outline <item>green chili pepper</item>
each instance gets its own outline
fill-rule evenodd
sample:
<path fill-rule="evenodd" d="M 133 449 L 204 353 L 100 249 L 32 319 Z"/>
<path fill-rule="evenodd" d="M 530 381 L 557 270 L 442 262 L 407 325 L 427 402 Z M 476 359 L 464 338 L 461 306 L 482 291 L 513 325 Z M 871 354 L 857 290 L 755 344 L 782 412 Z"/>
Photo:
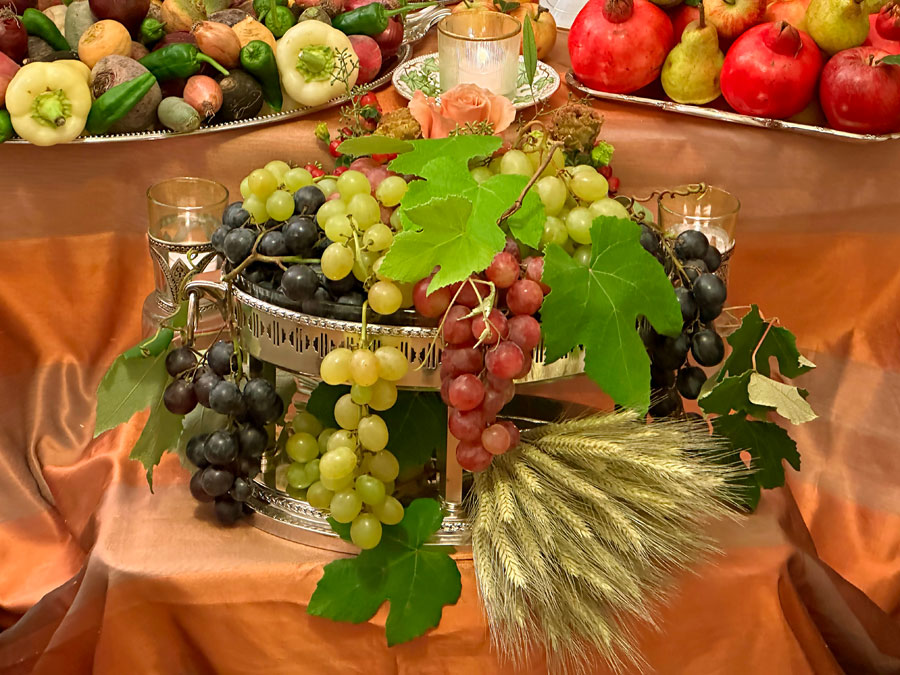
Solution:
<path fill-rule="evenodd" d="M 87 118 L 86 127 L 87 131 L 95 136 L 106 133 L 113 124 L 127 115 L 152 87 L 157 82 L 152 73 L 148 72 L 128 81 L 119 84 L 109 89 L 93 102 Z"/>
<path fill-rule="evenodd" d="M 259 40 L 252 40 L 240 50 L 240 61 L 243 68 L 258 80 L 262 88 L 265 100 L 273 110 L 280 111 L 283 104 L 283 98 L 275 56 L 271 48 L 266 42 Z"/>
<path fill-rule="evenodd" d="M 3 143 L 13 137 L 13 129 L 9 112 L 4 109 L 0 109 L 0 143 Z"/>
<path fill-rule="evenodd" d="M 169 346 L 173 340 L 174 334 L 172 329 L 164 326 L 159 328 L 156 334 L 144 340 L 138 344 L 124 352 L 123 359 L 145 358 L 162 354 Z"/>
<path fill-rule="evenodd" d="M 155 76 L 158 81 L 162 81 L 179 78 L 187 78 L 197 73 L 204 63 L 208 63 L 226 76 L 230 73 L 216 61 L 200 51 L 196 46 L 188 43 L 176 43 L 164 47 L 150 53 L 139 61 L 143 65 Z"/>
<path fill-rule="evenodd" d="M 259 22 L 263 22 L 271 7 L 271 0 L 254 0 L 253 5 L 253 9 L 256 14 L 256 17 Z M 275 4 L 285 6 L 287 5 L 287 0 L 275 0 Z"/>
<path fill-rule="evenodd" d="M 374 36 L 384 31 L 388 26 L 389 18 L 396 15 L 403 15 L 414 10 L 434 5 L 436 2 L 414 2 L 393 10 L 388 10 L 379 2 L 372 3 L 338 15 L 332 21 L 333 27 L 338 29 L 348 35 L 356 34 Z"/>
<path fill-rule="evenodd" d="M 292 11 L 285 6 L 276 5 L 274 0 L 270 0 L 270 8 L 265 18 L 264 24 L 273 34 L 276 39 L 281 38 L 296 22 L 296 18 Z"/>
<path fill-rule="evenodd" d="M 146 45 L 152 44 L 160 40 L 166 33 L 165 28 L 165 24 L 154 18 L 150 17 L 146 17 L 142 22 L 140 28 L 140 32 L 141 42 Z"/>
<path fill-rule="evenodd" d="M 27 8 L 22 15 L 22 22 L 28 34 L 41 38 L 53 47 L 53 49 L 58 51 L 69 50 L 70 46 L 53 21 L 39 10 L 32 8 Z"/>

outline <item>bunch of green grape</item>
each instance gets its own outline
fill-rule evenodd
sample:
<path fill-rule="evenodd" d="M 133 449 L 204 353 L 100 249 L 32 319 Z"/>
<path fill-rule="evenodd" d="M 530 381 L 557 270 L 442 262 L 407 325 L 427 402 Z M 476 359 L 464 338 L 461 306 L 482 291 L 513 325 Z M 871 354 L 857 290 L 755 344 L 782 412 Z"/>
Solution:
<path fill-rule="evenodd" d="M 325 179 L 317 183 L 328 199 L 316 214 L 316 221 L 331 243 L 322 253 L 321 268 L 325 277 L 332 281 L 339 281 L 351 275 L 364 284 L 371 309 L 380 314 L 392 314 L 400 309 L 412 306 L 412 284 L 398 283 L 379 274 L 378 270 L 385 255 L 393 242 L 394 234 L 400 226 L 396 209 L 407 190 L 407 182 L 399 175 L 383 175 L 379 172 L 388 173 L 382 166 L 377 174 L 375 168 L 367 175 L 361 171 L 350 169 L 334 179 Z M 373 185 L 373 178 L 377 179 L 377 185 Z"/>
<path fill-rule="evenodd" d="M 240 185 L 240 192 L 244 199 L 242 208 L 249 213 L 255 223 L 262 224 L 271 218 L 277 221 L 285 221 L 293 215 L 295 210 L 294 193 L 302 187 L 313 184 L 313 176 L 307 168 L 297 167 L 293 168 L 285 161 L 275 160 L 266 164 L 264 168 L 256 169 L 243 179 Z"/>

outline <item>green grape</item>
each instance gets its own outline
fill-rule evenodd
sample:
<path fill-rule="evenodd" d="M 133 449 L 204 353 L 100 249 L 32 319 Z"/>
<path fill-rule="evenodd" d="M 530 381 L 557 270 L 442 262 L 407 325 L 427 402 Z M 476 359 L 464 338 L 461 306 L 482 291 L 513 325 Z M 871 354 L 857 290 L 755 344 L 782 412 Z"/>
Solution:
<path fill-rule="evenodd" d="M 311 173 L 307 170 L 300 167 L 289 169 L 283 176 L 283 181 L 286 188 L 291 192 L 295 192 L 302 187 L 312 184 L 313 180 Z"/>
<path fill-rule="evenodd" d="M 534 149 L 529 151 L 523 151 L 525 155 L 529 161 L 531 165 L 531 170 L 529 174 L 530 175 L 534 173 L 540 165 L 544 154 L 541 150 Z"/>
<path fill-rule="evenodd" d="M 541 177 L 556 176 L 560 170 L 564 169 L 566 159 L 563 151 L 558 147 L 554 152 L 548 165 L 541 174 Z"/>
<path fill-rule="evenodd" d="M 252 194 L 243 201 L 243 207 L 250 215 L 255 223 L 263 223 L 269 218 L 265 202 L 255 194 Z"/>
<path fill-rule="evenodd" d="M 350 219 L 347 215 L 336 215 L 331 217 L 326 221 L 323 229 L 327 237 L 333 241 L 343 244 L 347 243 L 353 236 L 353 229 Z"/>
<path fill-rule="evenodd" d="M 541 247 L 551 244 L 563 245 L 568 239 L 568 232 L 566 228 L 566 224 L 559 218 L 554 216 L 548 216 L 545 221 L 541 239 Z"/>
<path fill-rule="evenodd" d="M 348 201 L 356 194 L 371 194 L 371 186 L 369 181 L 363 173 L 353 170 L 348 170 L 341 175 L 337 180 L 337 189 L 343 200 Z"/>
<path fill-rule="evenodd" d="M 340 243 L 334 242 L 327 247 L 323 253 L 321 259 L 321 268 L 324 275 L 329 279 L 335 281 L 345 278 L 352 271 L 354 264 L 354 256 L 352 250 L 346 246 Z"/>
<path fill-rule="evenodd" d="M 283 161 L 279 160 L 273 160 L 266 164 L 264 168 L 272 174 L 281 185 L 284 181 L 285 175 L 291 169 L 290 165 Z"/>
<path fill-rule="evenodd" d="M 360 548 L 365 550 L 374 548 L 380 543 L 382 535 L 382 526 L 377 517 L 371 514 L 365 513 L 357 516 L 352 522 L 350 530 L 351 541 Z"/>
<path fill-rule="evenodd" d="M 378 411 L 382 411 L 390 409 L 395 403 L 397 399 L 397 389 L 394 383 L 380 378 L 371 388 L 372 392 L 371 398 L 368 405 L 372 409 Z"/>
<path fill-rule="evenodd" d="M 307 476 L 311 482 L 319 481 L 320 477 L 320 468 L 319 470 L 320 460 L 317 458 L 312 460 L 306 464 L 306 468 Z"/>
<path fill-rule="evenodd" d="M 488 180 L 494 175 L 488 167 L 484 166 L 479 166 L 471 170 L 470 173 L 473 179 L 479 184 L 483 183 Z"/>
<path fill-rule="evenodd" d="M 348 523 L 354 520 L 361 510 L 362 502 L 359 496 L 353 488 L 347 488 L 335 493 L 331 500 L 330 507 L 331 516 L 337 521 L 343 523 Z"/>
<path fill-rule="evenodd" d="M 276 190 L 270 195 L 266 201 L 266 208 L 270 217 L 278 221 L 285 221 L 293 215 L 294 209 L 294 202 L 293 198 L 289 192 L 284 190 Z"/>
<path fill-rule="evenodd" d="M 379 377 L 379 362 L 374 353 L 367 349 L 358 349 L 353 352 L 350 365 L 351 378 L 354 383 L 364 386 L 373 386 Z"/>
<path fill-rule="evenodd" d="M 340 448 L 355 450 L 357 443 L 356 438 L 353 432 L 345 429 L 339 429 L 330 437 L 326 446 L 326 451 L 331 451 Z"/>
<path fill-rule="evenodd" d="M 402 297 L 401 308 L 405 309 L 413 307 L 414 303 L 413 293 L 415 284 L 407 283 L 395 282 L 401 292 Z"/>
<path fill-rule="evenodd" d="M 245 177 L 240 184 L 240 192 L 243 198 L 245 199 L 252 194 L 249 183 L 249 177 Z"/>
<path fill-rule="evenodd" d="M 286 479 L 289 486 L 300 489 L 306 488 L 314 482 L 308 475 L 305 464 L 294 462 L 289 467 L 286 474 Z"/>
<path fill-rule="evenodd" d="M 591 241 L 591 228 L 594 217 L 586 207 L 576 207 L 570 211 L 566 218 L 566 228 L 570 238 L 579 244 L 589 244 Z"/>
<path fill-rule="evenodd" d="M 591 245 L 583 245 L 576 248 L 572 257 L 574 261 L 587 268 L 590 264 L 591 254 Z"/>
<path fill-rule="evenodd" d="M 315 436 L 305 432 L 295 433 L 289 437 L 286 443 L 286 451 L 289 457 L 296 462 L 308 462 L 318 457 L 319 453 L 318 441 Z"/>
<path fill-rule="evenodd" d="M 528 177 L 532 176 L 533 170 L 532 165 L 525 154 L 519 150 L 510 150 L 501 156 L 500 169 L 500 173 L 510 175 L 520 175 Z"/>
<path fill-rule="evenodd" d="M 581 164 L 573 167 L 569 167 L 567 170 L 570 176 L 573 177 L 583 172 L 586 173 L 597 173 L 596 169 L 589 165 Z"/>
<path fill-rule="evenodd" d="M 338 191 L 337 180 L 333 178 L 324 178 L 315 183 L 327 198 L 334 194 Z"/>
<path fill-rule="evenodd" d="M 393 494 L 395 487 L 395 480 L 390 480 L 388 481 L 383 481 L 385 486 L 386 494 Z"/>
<path fill-rule="evenodd" d="M 369 290 L 368 295 L 369 304 L 373 311 L 383 315 L 389 315 L 399 310 L 402 303 L 402 293 L 395 283 L 389 281 L 378 281 L 373 284 Z"/>
<path fill-rule="evenodd" d="M 409 367 L 409 361 L 398 348 L 391 346 L 382 346 L 375 351 L 375 356 L 377 360 L 379 374 L 381 378 L 389 381 L 394 382 L 399 380 L 406 375 Z"/>
<path fill-rule="evenodd" d="M 389 176 L 382 181 L 376 189 L 375 196 L 385 207 L 393 207 L 400 203 L 408 188 L 406 181 L 400 176 Z"/>
<path fill-rule="evenodd" d="M 391 496 L 387 496 L 383 503 L 372 507 L 372 511 L 381 522 L 387 525 L 394 525 L 398 523 L 403 519 L 404 511 L 402 504 L 395 498 Z"/>
<path fill-rule="evenodd" d="M 359 193 L 352 196 L 348 203 L 347 209 L 349 214 L 355 219 L 357 224 L 361 229 L 365 229 L 374 224 L 380 222 L 381 215 L 380 208 L 377 200 L 368 193 Z"/>
<path fill-rule="evenodd" d="M 320 453 L 324 453 L 327 449 L 327 444 L 330 438 L 337 430 L 337 429 L 329 427 L 324 429 L 317 437 Z"/>
<path fill-rule="evenodd" d="M 625 207 L 615 199 L 605 197 L 590 204 L 588 208 L 594 218 L 602 216 L 609 216 L 626 219 L 630 219 L 630 215 Z"/>
<path fill-rule="evenodd" d="M 391 214 L 389 221 L 390 226 L 392 227 L 394 231 L 400 231 L 402 228 L 401 214 L 399 209 L 395 209 Z"/>
<path fill-rule="evenodd" d="M 320 481 L 323 485 L 325 487 L 333 492 L 341 490 L 351 486 L 355 478 L 353 471 L 347 475 L 338 479 L 328 479 L 320 476 Z"/>
<path fill-rule="evenodd" d="M 361 250 L 354 264 L 352 270 L 353 276 L 364 283 L 370 276 L 372 266 L 380 255 L 378 252 Z"/>
<path fill-rule="evenodd" d="M 583 171 L 574 175 L 569 181 L 569 188 L 572 193 L 580 199 L 590 202 L 604 198 L 608 195 L 609 187 L 607 180 L 599 173 L 595 171 Z"/>
<path fill-rule="evenodd" d="M 324 358 L 320 366 L 320 376 L 328 385 L 336 385 L 346 383 L 350 378 L 350 364 L 353 353 L 350 349 L 342 347 L 331 350 Z"/>
<path fill-rule="evenodd" d="M 331 200 L 324 203 L 319 209 L 316 214 L 316 221 L 320 227 L 324 227 L 325 223 L 332 217 L 340 215 L 346 215 L 347 211 L 347 207 L 345 202 L 340 200 Z"/>
<path fill-rule="evenodd" d="M 321 478 L 331 480 L 338 479 L 351 474 L 356 467 L 357 461 L 356 454 L 348 448 L 341 447 L 326 452 L 319 460 L 319 471 Z"/>
<path fill-rule="evenodd" d="M 364 235 L 364 243 L 366 248 L 371 251 L 382 252 L 389 248 L 393 240 L 393 233 L 389 226 L 377 221 L 366 229 Z"/>
<path fill-rule="evenodd" d="M 365 505 L 377 505 L 382 503 L 386 498 L 385 487 L 383 482 L 369 475 L 360 475 L 355 482 L 355 488 Z"/>
<path fill-rule="evenodd" d="M 384 256 L 382 255 L 373 263 L 372 267 L 372 271 L 375 276 L 377 280 L 381 281 L 390 279 L 381 275 L 380 272 L 380 268 L 384 260 Z"/>
<path fill-rule="evenodd" d="M 383 419 L 377 415 L 369 415 L 359 420 L 358 430 L 359 442 L 365 449 L 376 453 L 384 449 L 387 445 L 389 437 L 387 426 Z"/>
<path fill-rule="evenodd" d="M 255 169 L 248 177 L 250 191 L 262 200 L 264 200 L 276 190 L 278 186 L 278 181 L 272 173 L 265 169 Z"/>
<path fill-rule="evenodd" d="M 576 243 L 571 239 L 567 239 L 565 243 L 562 246 L 563 250 L 570 256 L 574 255 L 576 247 Z"/>
<path fill-rule="evenodd" d="M 292 427 L 295 432 L 300 433 L 307 433 L 316 437 L 323 431 L 323 426 L 319 420 L 312 414 L 306 411 L 299 411 L 294 417 L 292 421 Z"/>
<path fill-rule="evenodd" d="M 487 168 L 493 174 L 497 174 L 501 173 L 501 164 L 502 156 L 492 158 L 489 163 Z"/>
<path fill-rule="evenodd" d="M 307 496 L 307 490 L 302 488 L 296 488 L 288 484 L 286 487 L 286 491 L 289 496 L 294 499 L 301 500 L 305 500 Z"/>
<path fill-rule="evenodd" d="M 357 428 L 361 414 L 361 407 L 353 403 L 349 393 L 340 397 L 335 404 L 334 413 L 337 422 L 342 429 L 353 430 Z"/>
<path fill-rule="evenodd" d="M 399 473 L 399 463 L 395 456 L 388 450 L 383 450 L 374 455 L 370 463 L 370 472 L 376 478 L 383 481 L 393 481 Z"/>
<path fill-rule="evenodd" d="M 367 405 L 371 399 L 372 395 L 372 389 L 368 386 L 363 386 L 356 384 L 352 384 L 350 392 L 352 401 L 359 405 Z"/>
<path fill-rule="evenodd" d="M 565 203 L 567 196 L 567 192 L 565 184 L 562 180 L 555 176 L 550 176 L 539 179 L 534 186 L 544 206 L 546 215 L 551 216 L 555 216 L 561 211 Z"/>
<path fill-rule="evenodd" d="M 310 505 L 318 509 L 327 509 L 330 505 L 334 493 L 330 490 L 320 481 L 316 481 L 310 485 L 307 491 L 307 500 Z"/>

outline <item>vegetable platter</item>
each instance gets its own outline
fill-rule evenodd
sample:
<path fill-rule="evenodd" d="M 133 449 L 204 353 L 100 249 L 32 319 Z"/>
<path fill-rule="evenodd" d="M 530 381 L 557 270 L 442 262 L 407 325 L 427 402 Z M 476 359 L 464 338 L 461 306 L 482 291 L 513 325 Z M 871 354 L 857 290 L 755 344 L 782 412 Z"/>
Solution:
<path fill-rule="evenodd" d="M 351 95 L 388 83 L 394 68 L 411 56 L 409 42 L 425 34 L 435 11 L 427 9 L 406 20 L 407 13 L 429 6 L 429 2 L 386 6 L 366 0 L 257 0 L 253 3 L 216 0 L 77 0 L 38 11 L 35 0 L 0 0 L 0 142 L 29 143 L 46 146 L 70 142 L 145 140 L 258 125 L 301 116 L 348 101 Z"/>

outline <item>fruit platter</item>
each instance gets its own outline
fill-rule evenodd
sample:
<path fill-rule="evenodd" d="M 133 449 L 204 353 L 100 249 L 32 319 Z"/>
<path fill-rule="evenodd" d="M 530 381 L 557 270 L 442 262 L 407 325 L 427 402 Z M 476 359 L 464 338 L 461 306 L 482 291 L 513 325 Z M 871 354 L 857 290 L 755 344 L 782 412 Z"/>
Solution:
<path fill-rule="evenodd" d="M 411 3 L 389 9 L 354 0 L 297 3 L 280 0 L 232 3 L 227 0 L 79 0 L 38 11 L 33 0 L 4 0 L 0 5 L 0 142 L 54 145 L 59 143 L 148 140 L 258 125 L 299 117 L 347 102 L 352 90 L 365 91 L 389 82 L 394 69 L 411 56 L 411 44 L 422 37 L 441 15 L 434 3 Z"/>
<path fill-rule="evenodd" d="M 589 0 L 572 24 L 568 45 L 572 66 L 566 81 L 582 93 L 607 100 L 638 104 L 677 113 L 764 128 L 783 129 L 800 133 L 858 142 L 884 141 L 900 137 L 900 9 L 895 1 L 815 0 L 699 0 L 686 3 L 643 0 Z"/>

